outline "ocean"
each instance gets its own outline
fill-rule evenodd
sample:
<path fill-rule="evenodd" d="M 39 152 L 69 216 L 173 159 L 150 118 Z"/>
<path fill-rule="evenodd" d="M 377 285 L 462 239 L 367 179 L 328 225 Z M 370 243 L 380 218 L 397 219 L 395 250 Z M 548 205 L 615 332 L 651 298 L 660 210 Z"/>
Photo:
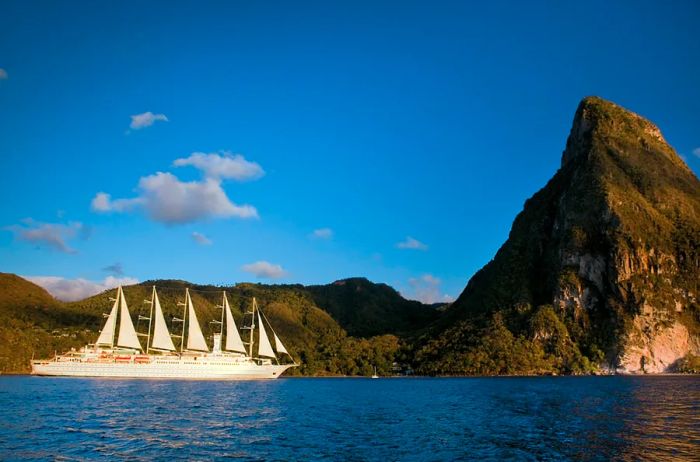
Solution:
<path fill-rule="evenodd" d="M 278 380 L 239 382 L 45 378 L 26 376 L 1 376 L 0 381 L 0 459 L 81 460 L 217 460 L 284 461 L 339 460 L 343 461 L 560 460 L 622 460 L 627 461 L 700 460 L 700 376 L 487 378 L 283 378 Z"/>

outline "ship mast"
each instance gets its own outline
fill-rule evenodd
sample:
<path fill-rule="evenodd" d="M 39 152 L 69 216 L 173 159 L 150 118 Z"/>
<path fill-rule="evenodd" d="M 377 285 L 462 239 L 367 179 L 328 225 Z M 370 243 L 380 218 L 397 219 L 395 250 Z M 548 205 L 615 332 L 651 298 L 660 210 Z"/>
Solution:
<path fill-rule="evenodd" d="M 113 325 L 111 343 L 111 349 L 114 349 L 114 345 L 116 333 L 116 322 L 117 314 L 119 310 L 116 311 Z M 118 287 L 117 299 L 117 303 L 121 303 L 121 291 L 123 290 L 121 286 Z"/>
<path fill-rule="evenodd" d="M 189 290 L 190 289 L 186 288 L 186 295 L 185 302 L 183 303 L 178 303 L 178 305 L 182 305 L 183 307 L 183 318 L 181 319 L 182 325 L 182 331 L 181 340 L 180 353 L 184 353 L 185 329 L 186 321 L 187 307 L 187 303 L 189 296 Z"/>
<path fill-rule="evenodd" d="M 153 291 L 150 306 L 150 310 L 148 327 L 147 344 L 146 353 L 148 356 L 150 349 L 151 330 L 153 314 L 156 294 L 156 289 L 154 284 L 153 289 Z"/>
<path fill-rule="evenodd" d="M 220 325 L 219 342 L 221 351 L 224 351 L 223 341 L 224 333 L 224 320 L 226 308 L 226 293 L 227 292 L 223 291 L 222 305 L 216 305 L 217 308 L 221 308 L 221 316 L 220 320 L 212 320 L 209 324 L 216 324 Z M 216 340 L 214 343 L 214 350 L 216 347 Z"/>
<path fill-rule="evenodd" d="M 243 315 L 251 315 L 251 322 L 249 327 L 244 325 L 240 328 L 243 330 L 250 330 L 250 336 L 248 342 L 243 342 L 245 346 L 247 343 L 249 349 L 248 354 L 249 358 L 253 359 L 254 332 L 255 326 L 255 316 L 256 300 L 254 296 L 251 311 L 246 311 Z M 245 353 L 245 347 L 243 349 Z"/>
<path fill-rule="evenodd" d="M 139 313 L 138 320 L 148 320 L 148 329 L 147 334 L 137 333 L 137 335 L 146 336 L 147 340 L 146 354 L 149 355 L 150 346 L 150 342 L 152 322 L 153 314 L 155 299 L 155 284 L 153 287 L 152 296 L 151 300 L 144 300 L 144 303 L 150 303 L 150 310 L 149 317 L 141 316 Z"/>
<path fill-rule="evenodd" d="M 241 342 L 245 345 L 248 345 L 248 356 L 250 359 L 254 359 L 253 353 L 254 343 L 255 319 L 255 315 L 257 306 L 257 302 L 255 297 L 253 297 L 251 311 L 245 311 L 244 316 L 250 315 L 251 317 L 250 326 L 243 325 L 240 330 L 250 330 L 250 335 L 248 342 Z M 245 346 L 243 349 L 245 354 Z"/>
<path fill-rule="evenodd" d="M 220 325 L 221 325 L 220 332 L 220 339 L 224 340 L 223 339 L 224 327 L 224 318 L 226 307 L 226 293 L 227 292 L 223 291 L 223 295 L 222 304 L 221 308 L 222 308 L 221 320 Z"/>
<path fill-rule="evenodd" d="M 210 321 L 210 324 L 216 324 L 220 325 L 219 342 L 221 351 L 225 350 L 223 346 L 224 326 L 224 319 L 226 307 L 226 293 L 227 292 L 223 291 L 222 305 L 216 305 L 217 308 L 221 308 L 221 320 L 214 320 Z M 214 343 L 214 350 L 216 347 L 216 340 Z"/>
<path fill-rule="evenodd" d="M 249 354 L 250 358 L 253 358 L 254 333 L 255 325 L 255 310 L 257 306 L 256 299 L 257 298 L 253 297 L 252 309 L 251 316 L 252 314 L 251 325 L 250 346 L 250 350 Z"/>

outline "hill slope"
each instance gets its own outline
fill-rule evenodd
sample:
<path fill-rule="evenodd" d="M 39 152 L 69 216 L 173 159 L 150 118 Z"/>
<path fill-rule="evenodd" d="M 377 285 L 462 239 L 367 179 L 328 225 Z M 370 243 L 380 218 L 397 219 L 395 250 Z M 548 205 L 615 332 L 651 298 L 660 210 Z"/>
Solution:
<path fill-rule="evenodd" d="M 56 300 L 42 288 L 13 274 L 0 273 L 0 371 L 27 371 L 31 355 L 47 356 L 56 351 L 61 351 L 74 345 L 86 342 L 90 332 L 85 332 L 84 326 L 94 324 L 99 320 L 98 316 L 75 309 Z"/>
<path fill-rule="evenodd" d="M 290 370 L 290 374 L 319 375 L 370 375 L 375 365 L 380 373 L 390 374 L 393 362 L 401 356 L 401 343 L 398 337 L 386 334 L 393 331 L 376 331 L 364 338 L 351 337 L 326 310 L 320 308 L 311 292 L 302 286 L 242 284 L 227 288 L 193 284 L 175 280 L 158 280 L 125 287 L 124 292 L 138 332 L 145 332 L 147 327 L 138 315 L 148 315 L 149 305 L 142 302 L 150 298 L 152 286 L 157 286 L 160 299 L 171 333 L 177 334 L 181 325 L 172 322 L 172 317 L 182 317 L 182 308 L 177 303 L 183 301 L 185 288 L 189 287 L 205 336 L 209 338 L 218 327 L 209 321 L 221 318 L 220 303 L 225 289 L 236 320 L 240 323 L 244 312 L 255 297 L 273 326 L 294 358 L 301 363 L 301 367 Z M 5 372 L 28 372 L 30 357 L 49 357 L 56 351 L 80 347 L 95 340 L 104 321 L 103 314 L 109 311 L 115 291 L 111 290 L 77 302 L 65 303 L 56 300 L 41 288 L 15 275 L 0 273 L 0 369 Z M 368 312 L 363 303 L 369 306 L 380 306 L 370 297 L 355 301 L 360 304 L 343 303 L 344 309 Z M 373 293 L 376 285 L 365 280 L 362 287 Z M 382 285 L 380 292 L 390 290 L 400 298 L 394 290 Z M 433 312 L 430 308 L 416 302 L 418 307 Z M 414 302 L 402 301 L 416 310 Z M 394 312 L 395 318 L 401 316 L 401 312 Z M 331 290 L 330 298 L 336 300 Z"/>
<path fill-rule="evenodd" d="M 424 327 L 439 317 L 439 312 L 433 307 L 425 305 L 419 302 L 405 299 L 393 288 L 385 284 L 375 284 L 364 278 L 351 278 L 337 281 L 326 285 L 307 286 L 305 290 L 310 293 L 316 305 L 328 312 L 350 335 L 366 337 L 388 333 L 399 335 L 408 333 Z"/>
<path fill-rule="evenodd" d="M 509 237 L 493 259 L 473 277 L 445 317 L 435 325 L 430 336 L 424 337 L 416 357 L 420 370 L 427 373 L 514 373 L 585 372 L 599 364 L 626 372 L 659 372 L 669 370 L 682 356 L 699 351 L 700 309 L 697 298 L 700 273 L 700 182 L 662 137 L 656 125 L 612 103 L 595 97 L 583 99 L 577 110 L 560 169 L 547 185 L 526 202 L 523 210 L 515 219 Z"/>

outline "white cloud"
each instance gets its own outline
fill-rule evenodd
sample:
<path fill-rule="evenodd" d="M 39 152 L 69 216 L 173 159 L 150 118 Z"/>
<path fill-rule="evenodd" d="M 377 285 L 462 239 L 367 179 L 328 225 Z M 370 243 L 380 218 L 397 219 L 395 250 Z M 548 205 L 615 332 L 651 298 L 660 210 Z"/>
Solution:
<path fill-rule="evenodd" d="M 173 164 L 175 167 L 186 166 L 193 166 L 202 171 L 207 178 L 222 179 L 231 179 L 239 181 L 253 180 L 262 177 L 265 173 L 261 166 L 257 163 L 248 161 L 240 154 L 232 155 L 230 152 L 224 151 L 220 153 L 208 153 L 196 152 L 185 158 L 176 159 Z"/>
<path fill-rule="evenodd" d="M 74 254 L 78 252 L 68 245 L 67 241 L 72 239 L 79 235 L 87 235 L 89 229 L 79 222 L 69 222 L 68 224 L 54 223 L 42 223 L 29 218 L 24 220 L 21 225 L 15 225 L 4 228 L 14 233 L 16 239 L 37 244 L 41 246 L 45 246 L 65 253 Z"/>
<path fill-rule="evenodd" d="M 57 299 L 65 301 L 72 301 L 81 300 L 90 296 L 98 294 L 106 290 L 112 289 L 120 285 L 130 285 L 138 283 L 137 279 L 126 277 L 118 278 L 111 276 L 106 277 L 103 281 L 92 281 L 80 278 L 74 279 L 68 279 L 60 277 L 50 276 L 21 276 L 24 278 L 44 288 Z"/>
<path fill-rule="evenodd" d="M 119 199 L 112 201 L 110 196 L 105 193 L 99 193 L 92 199 L 92 210 L 100 212 L 123 212 L 128 211 L 141 206 L 152 220 L 168 224 L 183 224 L 211 218 L 258 218 L 257 210 L 252 205 L 238 205 L 230 201 L 222 187 L 219 180 L 208 178 L 201 181 L 183 182 L 170 173 L 156 172 L 158 173 L 140 179 L 138 188 L 139 196 L 131 199 Z"/>
<path fill-rule="evenodd" d="M 192 232 L 191 236 L 194 241 L 201 245 L 209 245 L 213 244 L 213 241 L 211 240 L 203 234 L 195 231 L 196 232 Z"/>
<path fill-rule="evenodd" d="M 438 303 L 448 303 L 454 301 L 453 297 L 447 294 L 442 294 L 441 287 L 442 283 L 440 279 L 430 274 L 425 274 L 418 278 L 410 278 L 408 282 L 410 289 L 406 294 L 401 293 L 405 298 L 410 299 L 417 300 L 423 303 L 429 304 Z"/>
<path fill-rule="evenodd" d="M 413 238 L 414 237 L 407 236 L 405 240 L 396 244 L 396 247 L 400 249 L 411 249 L 420 250 L 424 251 L 428 249 L 427 245 Z"/>
<path fill-rule="evenodd" d="M 131 210 L 144 203 L 142 198 L 123 199 L 111 200 L 111 195 L 103 192 L 98 192 L 91 202 L 91 210 L 99 212 L 126 212 Z"/>
<path fill-rule="evenodd" d="M 237 217 L 242 218 L 254 218 L 258 217 L 256 209 L 249 205 L 238 206 L 230 201 L 218 181 L 211 179 L 206 179 L 201 182 L 182 182 L 172 174 L 159 172 L 154 175 L 142 178 L 139 183 L 139 189 L 143 192 L 144 206 L 153 220 L 169 223 L 185 223 L 212 217 L 217 218 Z"/>
<path fill-rule="evenodd" d="M 266 261 L 258 261 L 254 263 L 243 265 L 241 270 L 252 274 L 259 278 L 275 279 L 284 277 L 288 273 L 279 265 L 270 263 Z"/>
<path fill-rule="evenodd" d="M 211 218 L 259 218 L 256 208 L 250 205 L 237 205 L 230 200 L 221 185 L 223 180 L 232 179 L 240 181 L 258 178 L 265 174 L 257 163 L 247 161 L 242 156 L 225 153 L 219 154 L 194 153 L 187 158 L 178 159 L 174 162 L 175 166 L 191 165 L 202 171 L 204 178 L 199 181 L 183 182 L 171 173 L 158 172 L 140 179 L 137 190 L 137 197 L 117 199 L 113 200 L 109 193 L 99 192 L 91 201 L 91 210 L 98 212 L 128 212 L 141 207 L 151 219 L 168 224 L 183 224 Z"/>
<path fill-rule="evenodd" d="M 693 149 L 692 152 L 695 156 L 700 158 L 700 147 Z"/>
<path fill-rule="evenodd" d="M 136 130 L 137 130 L 151 126 L 157 121 L 163 121 L 167 122 L 168 118 L 163 114 L 155 114 L 149 111 L 147 112 L 130 116 L 131 118 L 130 128 Z"/>
<path fill-rule="evenodd" d="M 319 239 L 328 240 L 332 238 L 334 233 L 332 229 L 328 228 L 322 228 L 314 230 L 311 234 L 311 237 L 315 239 Z"/>
<path fill-rule="evenodd" d="M 9 78 L 7 71 L 4 69 L 0 68 L 0 80 L 5 80 Z"/>
<path fill-rule="evenodd" d="M 121 263 L 117 262 L 115 263 L 107 266 L 101 269 L 106 272 L 111 273 L 116 276 L 123 276 L 124 274 L 123 267 Z"/>
<path fill-rule="evenodd" d="M 103 192 L 99 192 L 91 201 L 91 208 L 93 211 L 104 212 L 110 211 L 112 206 L 111 203 L 111 195 Z"/>

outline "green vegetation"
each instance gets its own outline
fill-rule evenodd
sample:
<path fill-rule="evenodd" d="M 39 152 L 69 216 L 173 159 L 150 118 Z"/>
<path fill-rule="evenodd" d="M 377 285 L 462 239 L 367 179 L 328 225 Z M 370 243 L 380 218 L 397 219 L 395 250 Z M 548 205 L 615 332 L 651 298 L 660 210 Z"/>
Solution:
<path fill-rule="evenodd" d="M 490 321 L 483 329 L 475 330 L 466 322 L 462 322 L 420 349 L 415 357 L 419 365 L 418 373 L 437 375 L 531 375 L 554 374 L 582 374 L 595 372 L 596 368 L 587 357 L 582 355 L 577 346 L 571 339 L 567 328 L 551 306 L 547 305 L 539 308 L 530 319 L 530 326 L 526 333 L 516 335 L 506 325 L 503 313 L 499 312 L 494 313 Z M 451 338 L 450 344 L 442 341 L 447 338 Z"/>
<path fill-rule="evenodd" d="M 696 374 L 700 374 L 700 356 L 689 354 L 678 362 L 676 369 L 677 372 L 681 373 Z"/>
<path fill-rule="evenodd" d="M 238 323 L 255 296 L 292 355 L 302 365 L 289 373 L 309 375 L 369 375 L 375 365 L 381 375 L 393 372 L 397 363 L 410 365 L 420 374 L 582 374 L 617 365 L 632 337 L 638 344 L 650 339 L 656 329 L 680 323 L 694 339 L 700 335 L 700 182 L 669 146 L 653 123 L 600 98 L 585 98 L 579 106 L 558 173 L 528 201 L 515 219 L 509 237 L 491 261 L 476 273 L 455 303 L 440 309 L 405 300 L 391 287 L 356 277 L 321 286 L 240 284 L 226 289 Z M 56 350 L 80 346 L 95 339 L 110 302 L 108 292 L 76 303 L 59 303 L 41 289 L 13 275 L 0 275 L 0 358 L 3 371 L 26 371 L 30 355 L 48 356 Z M 148 308 L 141 301 L 150 297 L 151 285 L 157 284 L 167 319 L 182 315 L 177 303 L 182 300 L 185 287 L 190 287 L 204 333 L 209 337 L 215 325 L 207 321 L 220 318 L 221 287 L 191 285 L 181 281 L 155 281 L 124 288 L 133 315 Z M 697 356 L 690 355 L 678 364 L 680 370 L 697 372 Z"/>
<path fill-rule="evenodd" d="M 368 336 L 364 338 L 351 337 L 329 314 L 316 305 L 311 294 L 302 286 L 273 286 L 257 284 L 240 284 L 234 287 L 222 287 L 194 285 L 174 280 L 161 280 L 125 287 L 124 292 L 138 332 L 147 331 L 146 321 L 138 321 L 138 314 L 147 316 L 150 305 L 142 302 L 151 298 L 152 285 L 156 285 L 167 322 L 172 333 L 177 334 L 182 325 L 171 321 L 173 317 L 182 317 L 182 307 L 177 304 L 183 301 L 185 288 L 189 287 L 202 329 L 207 338 L 220 328 L 209 321 L 221 319 L 221 312 L 222 290 L 226 291 L 236 321 L 240 324 L 254 296 L 292 356 L 302 365 L 289 371 L 289 375 L 369 375 L 375 366 L 381 375 L 394 373 L 394 362 L 401 359 L 402 341 L 394 335 Z M 14 275 L 0 274 L 0 365 L 2 372 L 28 372 L 30 357 L 51 357 L 55 351 L 60 352 L 94 342 L 104 321 L 103 314 L 109 311 L 115 291 L 111 290 L 78 302 L 60 303 L 39 287 Z M 370 291 L 375 285 L 366 280 L 363 284 Z M 434 313 L 432 308 L 418 304 L 423 309 Z M 332 291 L 328 291 L 326 296 L 333 297 Z M 365 310 L 364 306 L 357 306 L 357 310 Z"/>
<path fill-rule="evenodd" d="M 43 289 L 15 275 L 0 273 L 0 370 L 4 372 L 23 372 L 28 370 L 29 361 L 33 354 L 39 357 L 45 357 L 86 342 L 96 334 L 89 328 L 98 322 L 98 317 L 58 302 Z"/>
<path fill-rule="evenodd" d="M 402 297 L 396 290 L 385 284 L 375 284 L 364 278 L 352 278 L 334 282 L 327 285 L 306 287 L 306 291 L 310 293 L 317 306 L 322 307 L 351 335 L 363 337 L 367 337 L 389 333 L 399 335 L 408 333 L 424 327 L 437 318 L 439 314 L 437 310 L 428 308 L 420 302 L 407 300 Z"/>
<path fill-rule="evenodd" d="M 601 98 L 585 98 L 579 106 L 558 173 L 526 203 L 522 212 L 515 219 L 509 237 L 493 259 L 473 277 L 459 298 L 431 328 L 416 340 L 415 357 L 418 372 L 433 374 L 507 374 L 586 373 L 600 366 L 615 365 L 624 349 L 627 335 L 636 329 L 633 320 L 647 309 L 648 322 L 667 326 L 679 321 L 696 337 L 700 328 L 698 285 L 700 278 L 700 182 L 667 144 L 654 124 Z M 641 331 L 639 337 L 651 335 L 648 331 Z"/>

